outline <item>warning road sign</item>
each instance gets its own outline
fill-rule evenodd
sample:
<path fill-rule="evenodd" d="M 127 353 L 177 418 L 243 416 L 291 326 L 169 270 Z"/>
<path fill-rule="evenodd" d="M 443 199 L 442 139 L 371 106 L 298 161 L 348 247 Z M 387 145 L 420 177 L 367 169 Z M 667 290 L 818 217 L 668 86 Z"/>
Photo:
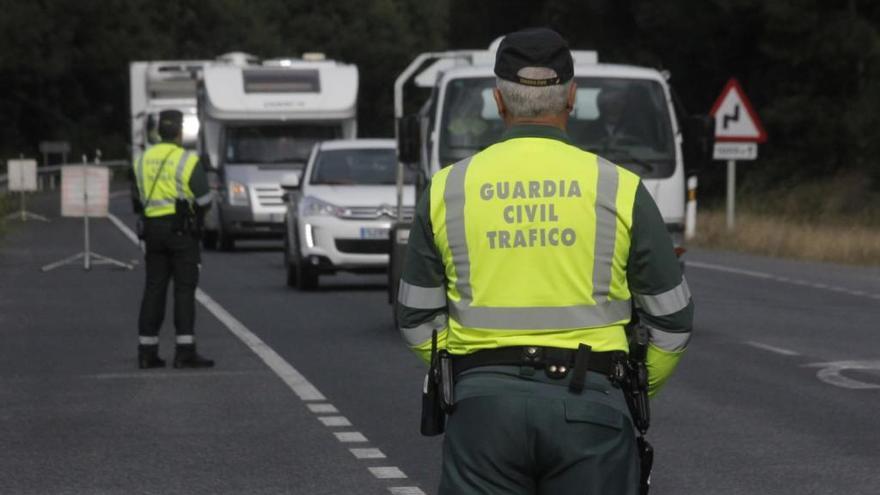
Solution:
<path fill-rule="evenodd" d="M 767 135 L 760 121 L 749 100 L 736 79 L 732 77 L 725 86 L 709 113 L 715 118 L 715 141 L 720 142 L 749 142 L 762 143 L 767 141 Z"/>

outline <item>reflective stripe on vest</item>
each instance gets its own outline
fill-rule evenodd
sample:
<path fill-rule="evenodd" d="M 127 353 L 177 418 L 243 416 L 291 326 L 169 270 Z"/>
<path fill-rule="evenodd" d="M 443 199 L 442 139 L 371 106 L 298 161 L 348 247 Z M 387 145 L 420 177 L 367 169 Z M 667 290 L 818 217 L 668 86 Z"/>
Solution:
<path fill-rule="evenodd" d="M 197 162 L 192 152 L 168 143 L 163 143 L 152 147 L 140 157 L 136 169 L 138 186 L 147 217 L 154 217 L 170 215 L 175 212 L 175 201 L 179 199 L 190 200 L 195 200 L 188 183 Z M 177 149 L 168 149 L 172 145 Z M 163 159 L 167 161 L 163 166 Z"/>
<path fill-rule="evenodd" d="M 487 330 L 517 333 L 609 328 L 622 336 L 603 340 L 623 346 L 622 325 L 631 318 L 631 300 L 625 277 L 633 203 L 638 183 L 637 176 L 595 156 L 555 140 L 528 138 L 531 143 L 513 144 L 524 138 L 499 143 L 434 175 L 431 194 L 431 218 L 438 249 L 443 259 L 450 284 L 447 288 L 452 342 L 469 338 L 455 333 L 477 334 Z M 523 163 L 523 151 L 548 161 L 561 160 L 563 165 L 545 173 L 541 164 Z M 508 272 L 528 272 L 520 267 L 557 267 L 539 282 L 533 273 L 518 278 Z M 515 281 L 512 288 L 493 280 L 496 273 Z M 491 286 L 505 294 L 493 301 L 485 286 Z M 559 231 L 570 225 L 569 243 L 562 243 Z M 565 279 L 558 289 L 547 289 L 554 277 Z M 503 232 L 506 244 L 501 245 L 501 231 L 486 231 L 500 225 L 509 231 Z M 486 167 L 477 179 L 471 179 L 475 167 Z M 566 196 L 562 180 L 567 180 L 573 194 Z M 544 263 L 542 257 L 556 258 L 557 263 Z M 517 302 L 522 301 L 544 301 L 539 305 Z M 501 198 L 501 190 L 504 183 L 509 186 Z M 492 343 L 475 342 L 485 348 Z M 500 211 L 504 222 L 496 221 Z M 548 151 L 548 157 L 541 153 L 542 147 Z M 484 183 L 489 178 L 499 184 Z"/>

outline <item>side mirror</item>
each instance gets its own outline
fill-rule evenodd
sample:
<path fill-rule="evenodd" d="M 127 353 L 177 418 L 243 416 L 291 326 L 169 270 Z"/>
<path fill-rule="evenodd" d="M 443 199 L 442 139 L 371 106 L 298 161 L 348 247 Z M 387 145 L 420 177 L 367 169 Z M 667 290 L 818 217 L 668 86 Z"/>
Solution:
<path fill-rule="evenodd" d="M 300 190 L 300 177 L 298 173 L 289 173 L 281 178 L 280 186 L 287 191 Z"/>
<path fill-rule="evenodd" d="M 682 147 L 685 171 L 686 175 L 691 175 L 698 172 L 709 165 L 712 159 L 714 145 L 715 127 L 715 119 L 708 115 L 693 115 L 686 118 L 682 126 L 683 138 L 683 147 Z"/>
<path fill-rule="evenodd" d="M 397 123 L 397 140 L 398 158 L 400 162 L 407 164 L 419 163 L 421 157 L 420 144 L 420 120 L 417 114 L 403 116 Z"/>

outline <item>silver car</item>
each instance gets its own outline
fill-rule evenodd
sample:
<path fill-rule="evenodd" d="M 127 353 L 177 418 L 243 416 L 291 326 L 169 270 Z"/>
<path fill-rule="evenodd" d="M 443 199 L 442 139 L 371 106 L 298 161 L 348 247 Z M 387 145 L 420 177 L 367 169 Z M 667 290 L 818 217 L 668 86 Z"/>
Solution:
<path fill-rule="evenodd" d="M 390 226 L 397 217 L 395 179 L 398 164 L 394 139 L 356 139 L 328 141 L 316 144 L 301 177 L 290 176 L 281 182 L 286 191 L 287 212 L 285 220 L 284 251 L 288 285 L 305 290 L 316 288 L 320 275 L 340 271 L 363 272 L 385 272 L 388 266 L 390 247 Z M 405 190 L 402 212 L 404 219 L 412 218 L 414 210 L 414 190 L 408 186 Z M 412 178 L 407 176 L 407 182 L 412 183 Z"/>

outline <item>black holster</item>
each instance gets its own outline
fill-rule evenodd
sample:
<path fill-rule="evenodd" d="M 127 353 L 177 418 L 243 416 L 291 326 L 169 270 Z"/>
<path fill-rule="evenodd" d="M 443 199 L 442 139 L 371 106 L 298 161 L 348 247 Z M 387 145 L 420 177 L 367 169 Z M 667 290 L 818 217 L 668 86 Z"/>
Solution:
<path fill-rule="evenodd" d="M 629 343 L 629 353 L 621 383 L 625 398 L 633 420 L 634 425 L 638 431 L 637 446 L 640 463 L 640 495 L 647 495 L 650 488 L 650 479 L 653 462 L 654 452 L 653 448 L 645 438 L 646 433 L 650 426 L 650 411 L 648 393 L 648 373 L 646 364 L 648 341 L 648 329 L 637 322 L 631 326 L 627 328 Z"/>
<path fill-rule="evenodd" d="M 195 210 L 199 208 L 190 203 L 190 201 L 183 199 L 177 199 L 175 202 L 175 212 L 172 225 L 172 231 L 180 235 L 186 234 L 195 237 L 199 237 L 201 233 L 201 224 L 200 217 L 204 216 Z"/>
<path fill-rule="evenodd" d="M 452 389 L 451 362 L 445 350 L 438 353 L 437 346 L 437 333 L 435 329 L 432 333 L 432 341 L 430 365 L 425 381 L 422 396 L 422 406 L 420 431 L 423 436 L 435 436 L 443 434 L 445 430 L 446 413 L 450 411 L 452 406 Z"/>

